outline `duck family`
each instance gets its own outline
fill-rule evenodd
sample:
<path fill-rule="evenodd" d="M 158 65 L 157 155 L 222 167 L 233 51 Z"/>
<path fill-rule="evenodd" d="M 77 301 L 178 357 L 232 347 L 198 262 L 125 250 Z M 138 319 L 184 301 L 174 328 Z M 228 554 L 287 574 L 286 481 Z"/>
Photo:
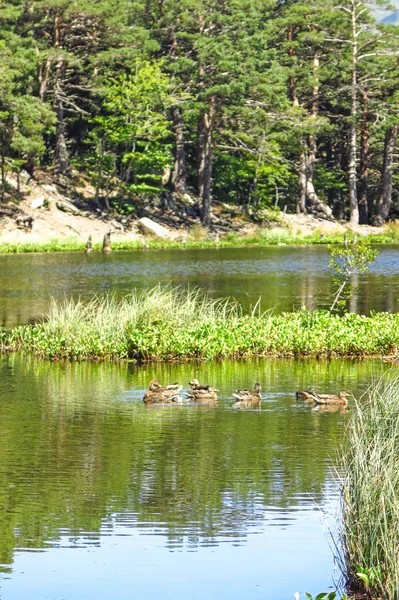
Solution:
<path fill-rule="evenodd" d="M 150 381 L 149 386 L 144 395 L 143 400 L 146 405 L 179 403 L 190 402 L 216 405 L 218 399 L 217 394 L 220 390 L 214 386 L 206 384 L 201 384 L 198 379 L 194 378 L 189 381 L 189 390 L 182 392 L 183 386 L 177 383 L 166 385 L 162 385 L 156 378 Z M 312 386 L 305 390 L 300 390 L 296 392 L 296 398 L 321 407 L 333 407 L 346 408 L 348 405 L 347 397 L 351 395 L 345 391 L 341 391 L 336 394 L 319 394 Z M 261 384 L 256 382 L 253 390 L 238 390 L 231 394 L 235 400 L 232 408 L 243 409 L 249 408 L 256 409 L 260 408 L 262 399 L 261 394 Z"/>
<path fill-rule="evenodd" d="M 216 405 L 218 399 L 216 393 L 220 391 L 215 386 L 200 384 L 198 379 L 194 378 L 189 381 L 189 391 L 181 393 L 183 386 L 178 384 L 162 385 L 156 378 L 149 383 L 149 387 L 144 395 L 143 400 L 146 405 L 159 404 L 166 404 L 187 402 L 191 402 Z M 261 397 L 260 393 L 261 387 L 259 383 L 255 383 L 254 391 L 244 390 L 238 390 L 232 395 L 238 401 L 234 403 L 233 407 L 238 408 L 259 408 L 261 401 Z"/>

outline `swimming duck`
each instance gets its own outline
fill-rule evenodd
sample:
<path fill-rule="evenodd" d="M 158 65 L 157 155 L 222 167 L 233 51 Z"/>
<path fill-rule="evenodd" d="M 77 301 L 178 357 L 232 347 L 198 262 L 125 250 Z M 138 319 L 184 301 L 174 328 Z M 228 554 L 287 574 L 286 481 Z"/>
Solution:
<path fill-rule="evenodd" d="M 102 252 L 105 253 L 109 253 L 112 251 L 111 246 L 111 237 L 112 229 L 111 229 L 104 235 L 103 240 Z"/>
<path fill-rule="evenodd" d="M 313 402 L 320 405 L 333 405 L 346 407 L 348 404 L 346 397 L 351 395 L 349 393 L 342 391 L 338 394 L 320 394 L 315 391 L 313 387 L 309 387 L 308 390 L 296 392 L 296 398 L 302 400 L 309 402 Z"/>
<path fill-rule="evenodd" d="M 296 394 L 296 399 L 299 400 L 303 400 L 309 402 L 314 402 L 316 401 L 315 397 L 316 393 L 313 387 L 311 387 L 307 390 L 297 391 Z"/>
<path fill-rule="evenodd" d="M 93 236 L 89 235 L 85 247 L 85 253 L 87 254 L 91 253 L 93 248 L 92 247 L 92 237 Z"/>
<path fill-rule="evenodd" d="M 260 393 L 261 389 L 261 385 L 255 382 L 254 391 L 246 390 L 237 390 L 237 392 L 231 395 L 239 401 L 232 405 L 236 408 L 259 408 L 261 401 L 261 395 Z"/>
<path fill-rule="evenodd" d="M 163 386 L 161 384 L 158 380 L 154 379 L 149 383 L 149 389 L 145 393 L 143 398 L 144 404 L 163 404 L 167 403 L 178 402 L 182 400 L 179 394 L 183 386 L 176 384 L 174 384 Z"/>
<path fill-rule="evenodd" d="M 348 405 L 347 397 L 351 395 L 345 391 L 341 391 L 337 394 L 318 394 L 314 393 L 314 400 L 316 404 L 329 405 L 334 405 L 338 406 L 347 407 Z"/>
<path fill-rule="evenodd" d="M 193 400 L 196 402 L 217 402 L 217 392 L 220 391 L 213 386 L 207 385 L 201 385 L 197 379 L 192 379 L 189 383 L 191 389 L 187 392 L 188 398 Z"/>

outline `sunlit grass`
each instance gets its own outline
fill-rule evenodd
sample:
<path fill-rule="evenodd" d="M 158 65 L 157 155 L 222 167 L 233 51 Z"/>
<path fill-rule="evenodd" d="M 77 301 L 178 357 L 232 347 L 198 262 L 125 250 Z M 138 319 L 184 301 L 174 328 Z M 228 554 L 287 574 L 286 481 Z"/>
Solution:
<path fill-rule="evenodd" d="M 376 356 L 397 354 L 399 346 L 399 314 L 375 313 L 369 317 L 353 314 L 341 316 L 324 311 L 300 311 L 276 315 L 271 312 L 264 313 L 258 304 L 251 314 L 244 314 L 238 304 L 229 300 L 215 300 L 197 290 L 185 292 L 180 289 L 157 287 L 151 290 L 135 292 L 120 299 L 110 294 L 94 298 L 90 301 L 74 301 L 52 302 L 50 311 L 40 323 L 18 327 L 3 336 L 3 346 L 13 350 L 25 350 L 44 357 L 81 359 L 98 358 L 149 360 L 215 359 L 259 355 L 291 357 L 312 356 L 320 357 L 349 356 Z"/>
<path fill-rule="evenodd" d="M 344 233 L 324 234 L 317 231 L 310 235 L 299 235 L 281 227 L 271 228 L 272 229 L 260 228 L 251 233 L 243 234 L 231 232 L 219 237 L 208 237 L 201 228 L 200 235 L 197 229 L 174 240 L 165 240 L 148 237 L 143 245 L 143 240 L 131 240 L 118 238 L 117 233 L 112 240 L 112 250 L 137 250 L 160 249 L 187 248 L 245 247 L 249 246 L 300 245 L 311 245 L 338 244 L 344 241 Z M 39 242 L 0 242 L 0 254 L 7 254 L 41 252 L 60 252 L 67 251 L 84 252 L 86 240 L 73 237 L 69 237 Z M 360 236 L 362 240 L 382 244 L 399 242 L 399 229 L 393 225 L 387 227 L 383 232 L 365 236 Z M 95 253 L 101 251 L 102 244 L 98 242 L 92 245 Z M 353 234 L 349 232 L 347 236 L 349 240 L 353 238 Z"/>
<path fill-rule="evenodd" d="M 380 598 L 386 600 L 393 600 L 399 598 L 399 375 L 387 375 L 370 389 L 367 397 L 352 404 L 352 417 L 346 431 L 347 441 L 343 458 L 342 494 L 343 520 L 341 539 L 343 547 L 342 566 L 350 590 L 366 593 L 368 598 Z"/>

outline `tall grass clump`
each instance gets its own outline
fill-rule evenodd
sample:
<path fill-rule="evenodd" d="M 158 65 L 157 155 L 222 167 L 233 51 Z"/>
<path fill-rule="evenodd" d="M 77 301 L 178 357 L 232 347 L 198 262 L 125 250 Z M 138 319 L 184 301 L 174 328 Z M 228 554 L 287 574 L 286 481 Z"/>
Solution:
<path fill-rule="evenodd" d="M 369 598 L 380 598 L 384 600 L 394 600 L 399 598 L 399 376 L 387 375 L 370 389 L 366 399 L 354 403 L 352 417 L 347 428 L 347 440 L 342 462 L 342 488 L 343 520 L 341 536 L 342 548 L 342 565 L 348 588 L 352 591 L 363 593 Z"/>
<path fill-rule="evenodd" d="M 215 300 L 197 290 L 185 291 L 178 289 L 157 287 L 147 291 L 137 291 L 121 299 L 109 294 L 86 301 L 73 301 L 53 302 L 49 313 L 40 323 L 17 327 L 0 340 L 0 346 L 13 350 L 24 350 L 43 357 L 80 359 L 101 358 L 145 360 L 206 359 L 231 358 L 257 355 L 286 357 L 319 356 L 378 356 L 399 353 L 399 314 L 375 313 L 369 317 L 353 314 L 336 315 L 326 311 L 300 311 L 276 315 L 270 311 L 263 313 L 258 304 L 251 314 L 244 314 L 238 304 L 230 300 Z"/>

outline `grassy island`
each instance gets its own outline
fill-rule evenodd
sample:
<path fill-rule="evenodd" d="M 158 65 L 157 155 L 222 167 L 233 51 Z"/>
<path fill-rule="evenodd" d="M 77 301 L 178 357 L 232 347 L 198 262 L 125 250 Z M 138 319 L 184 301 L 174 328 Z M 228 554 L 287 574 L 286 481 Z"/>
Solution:
<path fill-rule="evenodd" d="M 76 360 L 99 359 L 152 361 L 195 359 L 217 359 L 249 356 L 308 357 L 383 356 L 396 355 L 399 347 L 399 314 L 375 313 L 368 317 L 354 314 L 337 315 L 326 311 L 300 311 L 277 315 L 270 311 L 263 313 L 257 308 L 250 314 L 244 314 L 239 305 L 229 300 L 213 300 L 197 291 L 185 292 L 178 289 L 156 287 L 150 291 L 134 293 L 119 299 L 112 295 L 97 297 L 88 302 L 66 300 L 60 303 L 53 302 L 49 313 L 40 323 L 21 326 L 1 334 L 2 349 L 29 352 L 44 358 L 57 359 L 66 358 Z"/>

